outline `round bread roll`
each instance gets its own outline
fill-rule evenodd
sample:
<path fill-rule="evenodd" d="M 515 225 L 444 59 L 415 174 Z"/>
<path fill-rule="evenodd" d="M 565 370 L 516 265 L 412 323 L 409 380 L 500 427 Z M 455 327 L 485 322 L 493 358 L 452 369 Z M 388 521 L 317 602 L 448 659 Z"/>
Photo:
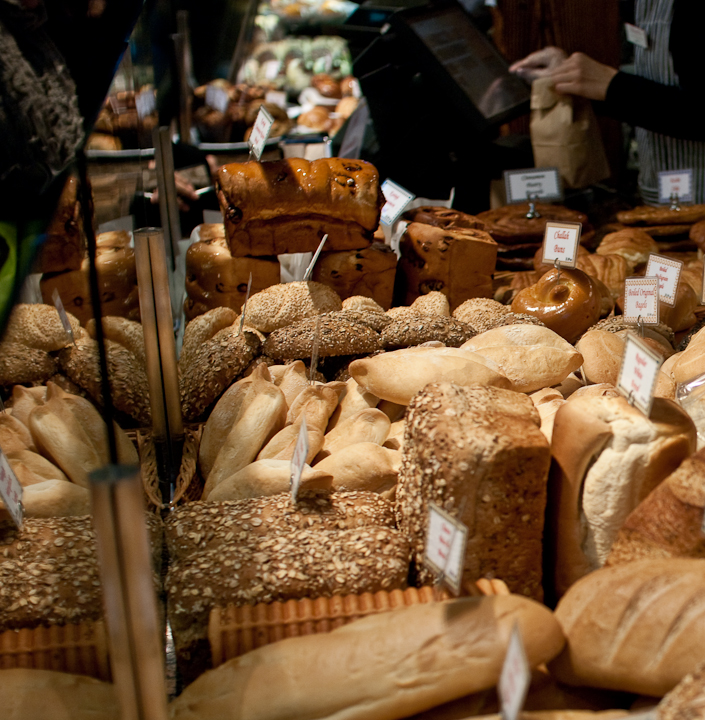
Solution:
<path fill-rule="evenodd" d="M 497 322 L 503 317 L 512 313 L 510 308 L 494 300 L 486 298 L 472 298 L 465 301 L 454 310 L 453 315 L 454 318 L 469 325 L 474 328 L 478 333 L 482 333 L 497 326 Z"/>
<path fill-rule="evenodd" d="M 123 346 L 131 352 L 146 370 L 146 359 L 143 328 L 142 324 L 122 317 L 110 316 L 103 316 L 102 322 L 104 337 Z M 86 324 L 86 331 L 95 341 L 96 337 L 96 327 L 95 320 L 91 319 Z"/>
<path fill-rule="evenodd" d="M 20 343 L 3 340 L 0 344 L 0 386 L 10 386 L 23 383 L 46 382 L 58 371 L 58 363 L 54 357 L 44 350 L 28 347 Z"/>
<path fill-rule="evenodd" d="M 249 299 L 246 312 L 246 323 L 262 332 L 269 333 L 303 319 L 342 309 L 342 301 L 335 291 L 324 285 L 310 281 L 274 285 L 254 295 Z"/>
<path fill-rule="evenodd" d="M 342 93 L 340 83 L 334 78 L 331 75 L 323 73 L 319 73 L 311 77 L 311 86 L 315 88 L 322 96 L 330 98 L 342 98 Z"/>
<path fill-rule="evenodd" d="M 447 296 L 443 293 L 439 291 L 431 291 L 415 299 L 410 306 L 411 309 L 423 315 L 434 315 L 450 317 L 450 308 Z"/>
<path fill-rule="evenodd" d="M 676 302 L 674 306 L 669 306 L 661 301 L 659 310 L 661 321 L 673 329 L 674 332 L 681 332 L 692 327 L 697 321 L 694 311 L 699 304 L 699 297 L 688 282 L 679 281 L 676 297 Z"/>
<path fill-rule="evenodd" d="M 179 365 L 182 372 L 191 365 L 201 346 L 205 341 L 210 339 L 219 331 L 232 325 L 237 320 L 238 316 L 234 310 L 226 307 L 220 307 L 211 310 L 191 320 L 186 326 L 184 333 L 182 347 L 179 359 Z"/>
<path fill-rule="evenodd" d="M 571 343 L 575 342 L 588 328 L 596 323 L 600 316 L 601 306 L 601 294 L 595 281 L 583 272 L 576 269 L 563 269 L 559 270 L 554 268 L 545 274 L 535 285 L 520 291 L 514 299 L 511 306 L 513 312 L 533 315 L 543 322 L 546 326 Z"/>
<path fill-rule="evenodd" d="M 627 228 L 605 235 L 595 252 L 600 255 L 617 255 L 623 257 L 628 264 L 630 273 L 648 261 L 649 254 L 658 253 L 658 245 L 649 234 L 637 228 Z"/>
<path fill-rule="evenodd" d="M 332 475 L 332 489 L 336 491 L 367 491 L 387 494 L 396 485 L 401 461 L 401 453 L 384 447 L 374 442 L 359 442 L 343 448 L 317 462 L 314 469 Z"/>
<path fill-rule="evenodd" d="M 384 314 L 386 310 L 372 298 L 358 295 L 349 297 L 342 301 L 342 310 L 349 310 Z"/>
<path fill-rule="evenodd" d="M 623 338 L 616 334 L 601 330 L 591 330 L 584 334 L 575 347 L 583 357 L 583 373 L 588 382 L 594 384 L 608 383 L 614 386 L 617 382 L 625 344 Z"/>
<path fill-rule="evenodd" d="M 325 132 L 330 129 L 332 122 L 329 109 L 322 106 L 314 106 L 311 110 L 301 113 L 296 120 L 298 124 L 312 129 L 318 132 Z"/>
<path fill-rule="evenodd" d="M 50 352 L 60 350 L 68 345 L 71 341 L 62 324 L 58 313 L 54 305 L 36 304 L 20 304 L 15 305 L 9 318 L 3 337 L 3 342 L 13 342 L 28 347 Z M 77 318 L 67 312 L 67 317 L 75 336 L 80 335 L 80 324 Z"/>

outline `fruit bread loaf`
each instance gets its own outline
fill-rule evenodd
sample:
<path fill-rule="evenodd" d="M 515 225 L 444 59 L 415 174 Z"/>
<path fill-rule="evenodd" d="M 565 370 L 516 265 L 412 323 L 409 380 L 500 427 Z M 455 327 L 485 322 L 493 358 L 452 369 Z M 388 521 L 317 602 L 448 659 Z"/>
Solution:
<path fill-rule="evenodd" d="M 423 563 L 430 501 L 436 503 L 461 520 L 469 530 L 463 572 L 463 582 L 473 582 L 482 577 L 501 577 L 512 591 L 536 598 L 541 598 L 541 568 L 543 521 L 546 502 L 546 484 L 551 457 L 548 442 L 540 430 L 539 416 L 531 400 L 525 395 L 497 388 L 479 387 L 465 388 L 448 383 L 435 383 L 427 386 L 409 405 L 397 494 L 396 512 L 399 526 L 411 539 L 416 573 L 422 584 L 433 580 Z"/>

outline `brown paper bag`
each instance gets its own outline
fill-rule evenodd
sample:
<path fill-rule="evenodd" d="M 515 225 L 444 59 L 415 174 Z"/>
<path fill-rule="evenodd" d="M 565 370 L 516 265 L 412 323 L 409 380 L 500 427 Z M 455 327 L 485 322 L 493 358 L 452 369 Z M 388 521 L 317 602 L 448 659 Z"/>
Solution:
<path fill-rule="evenodd" d="M 557 167 L 565 186 L 569 188 L 581 188 L 608 178 L 610 171 L 596 118 L 590 101 L 580 97 L 560 95 L 555 92 L 549 78 L 539 78 L 532 83 L 530 133 L 536 167 Z"/>

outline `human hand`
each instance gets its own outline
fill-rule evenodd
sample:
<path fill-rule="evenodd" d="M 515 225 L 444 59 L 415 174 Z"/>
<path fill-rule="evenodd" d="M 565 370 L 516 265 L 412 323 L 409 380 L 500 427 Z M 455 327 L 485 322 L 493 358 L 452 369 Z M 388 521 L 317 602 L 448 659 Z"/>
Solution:
<path fill-rule="evenodd" d="M 566 59 L 567 55 L 563 50 L 557 47 L 549 46 L 533 53 L 522 59 L 514 63 L 509 67 L 509 71 L 516 74 L 528 82 L 532 82 L 534 79 L 547 76 L 557 67 L 563 63 Z"/>
<path fill-rule="evenodd" d="M 550 73 L 549 77 L 553 80 L 555 90 L 560 94 L 569 94 L 576 95 L 593 100 L 605 100 L 607 89 L 611 81 L 618 71 L 610 66 L 602 64 L 582 53 L 574 53 Z"/>

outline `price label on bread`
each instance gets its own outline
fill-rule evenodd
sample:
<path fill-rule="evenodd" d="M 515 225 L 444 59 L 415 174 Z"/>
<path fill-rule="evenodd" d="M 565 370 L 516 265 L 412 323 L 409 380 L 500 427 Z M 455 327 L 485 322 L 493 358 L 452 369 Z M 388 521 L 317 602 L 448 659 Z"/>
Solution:
<path fill-rule="evenodd" d="M 636 336 L 628 331 L 626 338 L 617 384 L 617 388 L 628 400 L 648 417 L 650 413 L 657 380 L 663 358 L 657 354 Z"/>
<path fill-rule="evenodd" d="M 434 503 L 430 503 L 427 532 L 424 556 L 424 562 L 431 570 L 439 576 L 440 581 L 447 585 L 456 595 L 460 593 L 464 558 L 467 539 L 467 527 L 440 507 Z"/>
<path fill-rule="evenodd" d="M 302 417 L 301 425 L 291 462 L 291 470 L 290 483 L 293 503 L 296 503 L 302 475 L 305 466 L 309 448 L 308 433 L 305 418 Z"/>
<path fill-rule="evenodd" d="M 23 491 L 21 486 L 5 457 L 4 453 L 0 449 L 0 496 L 13 521 L 18 528 L 22 528 L 23 515 L 22 500 L 22 495 Z"/>
<path fill-rule="evenodd" d="M 623 311 L 624 321 L 628 323 L 658 324 L 659 320 L 659 289 L 660 281 L 656 276 L 650 277 L 636 277 L 626 278 Z"/>
<path fill-rule="evenodd" d="M 387 178 L 382 185 L 381 189 L 386 201 L 381 211 L 380 222 L 384 225 L 390 226 L 394 224 L 415 197 L 415 195 Z"/>
<path fill-rule="evenodd" d="M 261 106 L 248 141 L 251 154 L 259 161 L 270 133 L 274 120 L 263 104 Z"/>
<path fill-rule="evenodd" d="M 672 203 L 672 201 L 689 203 L 693 202 L 693 169 L 685 169 L 681 170 L 673 170 L 658 172 L 659 203 L 664 204 Z"/>
<path fill-rule="evenodd" d="M 54 288 L 52 295 L 52 299 L 59 315 L 62 326 L 73 344 L 76 345 L 73 331 L 61 299 L 57 288 Z"/>
<path fill-rule="evenodd" d="M 676 302 L 677 293 L 680 276 L 683 265 L 682 261 L 676 260 L 663 256 L 655 254 L 650 254 L 647 264 L 645 275 L 651 277 L 657 277 L 659 280 L 659 300 L 670 306 L 674 306 Z"/>
<path fill-rule="evenodd" d="M 546 222 L 543 245 L 543 263 L 557 265 L 563 267 L 576 268 L 578 249 L 582 227 L 582 223 L 562 222 Z"/>
<path fill-rule="evenodd" d="M 511 634 L 498 685 L 498 692 L 500 697 L 503 720 L 517 720 L 525 700 L 531 678 L 531 673 L 518 625 L 515 621 Z"/>
<path fill-rule="evenodd" d="M 508 204 L 525 203 L 530 200 L 559 201 L 563 199 L 563 194 L 558 169 L 554 167 L 539 168 L 505 171 L 504 175 L 506 194 Z"/>

